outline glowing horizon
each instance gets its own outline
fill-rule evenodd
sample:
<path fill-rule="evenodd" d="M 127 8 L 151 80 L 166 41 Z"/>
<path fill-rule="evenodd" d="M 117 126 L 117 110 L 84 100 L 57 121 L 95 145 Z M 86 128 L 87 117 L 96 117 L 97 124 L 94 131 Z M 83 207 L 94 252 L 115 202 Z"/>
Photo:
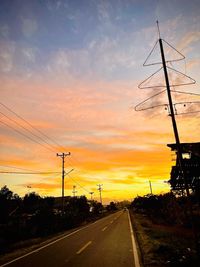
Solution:
<path fill-rule="evenodd" d="M 29 126 L 0 104 L 1 119 L 5 124 L 1 124 L 0 136 L 1 144 L 1 152 L 0 163 L 2 171 L 18 171 L 13 167 L 35 171 L 44 171 L 61 172 L 61 159 L 56 157 L 56 152 L 71 152 L 72 156 L 66 157 L 66 170 L 75 169 L 65 180 L 65 195 L 72 195 L 73 185 L 77 185 L 78 196 L 84 194 L 90 199 L 89 192 L 94 191 L 94 199 L 99 200 L 97 184 L 103 184 L 103 203 L 125 199 L 130 200 L 135 196 L 150 193 L 149 180 L 152 181 L 153 193 L 167 193 L 171 187 L 164 181 L 169 180 L 172 162 L 171 150 L 166 145 L 174 142 L 172 127 L 168 112 L 161 108 L 137 113 L 132 107 L 156 92 L 151 90 L 139 90 L 138 85 L 147 77 L 155 71 L 155 67 L 143 67 L 142 65 L 157 39 L 156 20 L 160 21 L 161 36 L 186 56 L 186 64 L 181 62 L 174 66 L 196 80 L 196 85 L 180 89 L 198 93 L 200 81 L 198 71 L 200 64 L 199 50 L 200 32 L 199 3 L 171 0 L 167 2 L 151 0 L 151 6 L 145 1 L 98 1 L 98 2 L 87 0 L 85 4 L 81 1 L 23 1 L 14 1 L 12 6 L 6 1 L 2 1 L 2 10 L 0 14 L 0 56 L 1 102 L 18 114 L 50 138 L 56 141 L 57 145 L 46 138 L 41 136 L 50 146 L 38 139 L 42 146 L 13 130 L 13 128 L 34 139 L 36 138 L 4 115 L 8 116 L 24 126 Z M 22 196 L 31 190 L 43 195 L 61 196 L 61 174 L 37 175 L 1 174 L 0 187 L 6 185 L 13 191 Z M 188 116 L 176 116 L 181 142 L 199 142 L 199 113 Z M 165 99 L 160 97 L 159 101 Z"/>

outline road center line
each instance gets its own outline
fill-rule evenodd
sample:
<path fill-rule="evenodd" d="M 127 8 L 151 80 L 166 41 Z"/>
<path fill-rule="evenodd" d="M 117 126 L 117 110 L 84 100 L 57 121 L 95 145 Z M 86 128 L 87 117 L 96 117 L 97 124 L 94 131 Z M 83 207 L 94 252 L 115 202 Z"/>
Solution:
<path fill-rule="evenodd" d="M 105 231 L 107 228 L 107 226 L 103 228 L 102 231 Z"/>
<path fill-rule="evenodd" d="M 86 249 L 92 242 L 93 241 L 90 241 L 88 242 L 78 251 L 75 253 L 78 255 Z"/>

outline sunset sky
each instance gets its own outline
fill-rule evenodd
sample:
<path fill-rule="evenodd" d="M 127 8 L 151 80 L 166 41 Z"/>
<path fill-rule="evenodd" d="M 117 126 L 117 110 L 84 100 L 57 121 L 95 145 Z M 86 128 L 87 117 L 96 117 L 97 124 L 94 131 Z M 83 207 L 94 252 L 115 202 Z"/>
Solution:
<path fill-rule="evenodd" d="M 134 111 L 135 106 L 152 95 L 162 91 L 158 89 L 138 90 L 138 85 L 161 66 L 142 67 L 144 62 L 159 37 L 155 20 L 159 20 L 161 36 L 187 58 L 182 61 L 168 65 L 196 80 L 196 85 L 180 87 L 176 90 L 200 93 L 200 78 L 199 74 L 200 64 L 200 0 L 115 0 L 111 1 L 79 0 L 33 0 L 1 0 L 0 9 L 0 79 L 1 83 L 0 94 L 0 170 L 12 172 L 61 172 L 61 158 L 55 156 L 57 152 L 71 152 L 71 156 L 66 157 L 66 172 L 75 169 L 65 179 L 65 195 L 72 195 L 72 186 L 76 185 L 77 194 L 90 197 L 89 192 L 94 190 L 94 199 L 99 200 L 97 184 L 103 184 L 103 203 L 125 199 L 130 200 L 135 196 L 149 193 L 149 180 L 151 180 L 154 194 L 170 191 L 169 185 L 163 181 L 169 180 L 173 156 L 166 144 L 175 142 L 170 119 L 164 107 L 138 112 Z M 0 187 L 6 185 L 21 196 L 33 190 L 43 196 L 61 196 L 61 174 L 1 174 Z M 199 142 L 200 112 L 191 114 L 176 116 L 181 142 Z M 160 95 L 144 105 L 166 103 L 165 95 Z M 15 114 L 20 116 L 38 130 L 42 132 L 45 136 L 32 128 Z M 186 101 L 191 101 L 192 96 L 182 95 Z M 154 81 L 159 81 L 163 77 L 157 76 Z M 184 81 L 185 77 L 175 79 Z M 194 110 L 198 110 L 198 103 Z"/>

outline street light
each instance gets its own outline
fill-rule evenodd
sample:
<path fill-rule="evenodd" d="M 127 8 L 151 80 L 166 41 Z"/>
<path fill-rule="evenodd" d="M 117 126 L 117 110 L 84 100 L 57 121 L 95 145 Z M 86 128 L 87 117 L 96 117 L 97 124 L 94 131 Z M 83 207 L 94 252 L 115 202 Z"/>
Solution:
<path fill-rule="evenodd" d="M 65 175 L 67 175 L 73 171 L 74 169 L 69 170 L 71 171 L 65 172 L 64 171 Z"/>
<path fill-rule="evenodd" d="M 91 202 L 92 200 L 92 196 L 94 193 L 95 192 L 90 192 L 91 196 Z"/>

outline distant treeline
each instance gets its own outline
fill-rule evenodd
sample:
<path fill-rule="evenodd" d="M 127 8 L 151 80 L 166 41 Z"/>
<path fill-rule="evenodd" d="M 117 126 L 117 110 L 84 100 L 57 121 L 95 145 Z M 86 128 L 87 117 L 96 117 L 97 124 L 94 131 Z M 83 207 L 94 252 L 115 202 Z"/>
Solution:
<path fill-rule="evenodd" d="M 200 203 L 198 198 L 194 194 L 190 196 L 189 203 L 186 196 L 178 196 L 170 192 L 171 193 L 162 194 L 158 195 L 148 194 L 144 196 L 139 196 L 135 198 L 131 204 L 131 206 L 135 212 L 143 213 L 150 218 L 153 223 L 161 224 L 180 225 L 188 227 L 191 227 L 191 208 L 192 210 L 193 216 L 192 220 L 194 221 L 196 225 L 200 225 Z"/>
<path fill-rule="evenodd" d="M 62 199 L 53 197 L 42 197 L 34 192 L 28 193 L 22 198 L 12 192 L 6 185 L 0 189 L 0 253 L 4 253 L 6 251 L 16 242 L 32 238 L 45 236 L 75 227 L 81 225 L 82 223 L 90 221 L 102 216 L 107 212 L 117 211 L 119 205 L 113 202 L 112 202 L 105 208 L 98 201 L 88 201 L 85 196 L 75 197 L 65 197 L 64 202 L 64 212 L 62 212 Z"/>

